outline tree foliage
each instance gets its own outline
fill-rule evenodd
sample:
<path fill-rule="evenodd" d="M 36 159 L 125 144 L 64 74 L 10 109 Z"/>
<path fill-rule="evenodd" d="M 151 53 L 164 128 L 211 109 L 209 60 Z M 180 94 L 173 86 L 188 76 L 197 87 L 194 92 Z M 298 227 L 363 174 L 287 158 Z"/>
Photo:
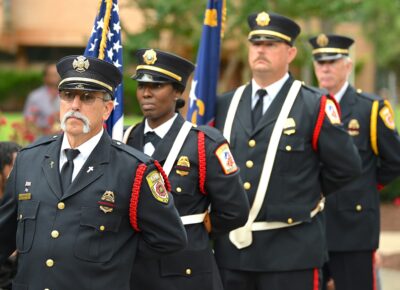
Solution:
<path fill-rule="evenodd" d="M 295 61 L 295 66 L 300 67 L 310 64 L 310 48 L 307 41 L 311 31 L 332 32 L 337 24 L 350 21 L 360 23 L 378 52 L 377 62 L 381 67 L 399 71 L 400 65 L 400 43 L 397 39 L 400 34 L 400 18 L 396 16 L 400 13 L 400 0 L 334 0 L 301 0 L 297 1 L 289 0 L 245 0 L 226 0 L 227 6 L 227 19 L 222 46 L 222 55 L 223 67 L 222 86 L 235 75 L 240 67 L 243 72 L 243 80 L 248 74 L 246 62 L 248 29 L 247 22 L 247 16 L 253 12 L 266 11 L 273 11 L 290 17 L 302 24 L 303 30 L 296 44 L 299 50 L 298 56 Z M 145 22 L 145 30 L 138 34 L 129 36 L 126 48 L 132 50 L 140 47 L 153 46 L 172 51 L 182 55 L 193 61 L 195 60 L 198 46 L 200 40 L 206 0 L 197 1 L 177 0 L 164 1 L 156 0 L 130 0 L 128 5 L 132 5 L 143 11 Z M 319 19 L 319 28 L 312 27 L 312 19 Z"/>

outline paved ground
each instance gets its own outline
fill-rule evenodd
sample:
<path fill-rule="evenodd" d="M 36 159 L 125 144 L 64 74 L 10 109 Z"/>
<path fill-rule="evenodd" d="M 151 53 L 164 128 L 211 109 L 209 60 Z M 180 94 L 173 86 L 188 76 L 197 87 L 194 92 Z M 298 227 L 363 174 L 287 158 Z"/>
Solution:
<path fill-rule="evenodd" d="M 389 204 L 382 204 L 381 209 L 381 224 L 382 230 L 381 235 L 379 252 L 381 253 L 382 261 L 382 265 L 381 272 L 380 270 L 382 290 L 400 290 L 400 207 Z"/>

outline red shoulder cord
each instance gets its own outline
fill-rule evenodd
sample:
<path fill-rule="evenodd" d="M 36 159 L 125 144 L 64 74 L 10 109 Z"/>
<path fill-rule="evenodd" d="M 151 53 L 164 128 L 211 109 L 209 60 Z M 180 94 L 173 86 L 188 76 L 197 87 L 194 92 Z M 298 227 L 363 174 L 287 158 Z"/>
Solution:
<path fill-rule="evenodd" d="M 137 223 L 137 209 L 139 197 L 140 190 L 142 182 L 143 176 L 147 168 L 148 167 L 144 164 L 140 164 L 136 172 L 132 189 L 132 192 L 130 201 L 129 214 L 130 222 L 132 226 L 135 231 L 140 231 L 140 230 Z"/>
<path fill-rule="evenodd" d="M 199 174 L 199 184 L 200 192 L 204 195 L 208 195 L 205 191 L 206 168 L 206 164 L 205 141 L 205 136 L 204 132 L 199 131 L 198 136 L 198 146 Z"/>
<path fill-rule="evenodd" d="M 171 192 L 171 188 L 172 188 L 167 175 L 166 174 L 163 168 L 157 160 L 155 160 L 154 163 L 156 167 L 161 174 L 164 180 L 164 183 L 168 192 Z"/>
<path fill-rule="evenodd" d="M 318 147 L 318 140 L 322 126 L 325 116 L 325 109 L 327 98 L 326 96 L 322 96 L 321 99 L 320 104 L 320 108 L 316 124 L 314 128 L 314 130 L 312 140 L 312 147 L 314 151 L 317 151 Z"/>

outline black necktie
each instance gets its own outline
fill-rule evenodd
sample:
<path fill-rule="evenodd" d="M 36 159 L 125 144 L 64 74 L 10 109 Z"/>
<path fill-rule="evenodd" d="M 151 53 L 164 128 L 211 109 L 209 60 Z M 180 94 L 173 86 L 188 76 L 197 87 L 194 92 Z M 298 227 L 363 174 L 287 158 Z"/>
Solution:
<path fill-rule="evenodd" d="M 64 151 L 66 155 L 67 158 L 67 162 L 65 162 L 62 168 L 61 173 L 61 179 L 63 191 L 65 193 L 72 181 L 72 177 L 74 166 L 73 160 L 75 159 L 80 152 L 79 150 L 75 149 L 65 149 Z"/>
<path fill-rule="evenodd" d="M 144 144 L 151 142 L 155 149 L 158 143 L 161 139 L 155 132 L 151 131 L 148 131 L 144 136 Z"/>
<path fill-rule="evenodd" d="M 259 97 L 255 106 L 252 113 L 252 121 L 253 127 L 254 129 L 256 125 L 261 118 L 263 114 L 263 102 L 264 96 L 268 95 L 267 94 L 267 91 L 264 89 L 259 89 L 256 93 L 257 96 Z"/>

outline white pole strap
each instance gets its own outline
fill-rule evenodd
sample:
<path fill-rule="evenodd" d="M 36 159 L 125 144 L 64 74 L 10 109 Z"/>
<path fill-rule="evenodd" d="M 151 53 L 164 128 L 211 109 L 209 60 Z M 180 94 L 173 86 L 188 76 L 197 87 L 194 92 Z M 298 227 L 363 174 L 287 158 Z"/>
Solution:
<path fill-rule="evenodd" d="M 131 132 L 135 126 L 136 125 L 133 125 L 129 127 L 128 128 L 124 133 L 122 142 L 125 144 L 126 144 L 128 139 Z"/>
<path fill-rule="evenodd" d="M 166 174 L 168 176 L 179 153 L 190 131 L 193 126 L 191 122 L 185 121 L 180 130 L 169 153 L 165 162 L 163 166 L 164 171 Z"/>
<path fill-rule="evenodd" d="M 230 139 L 233 122 L 238 106 L 240 100 L 246 85 L 243 85 L 236 89 L 236 90 L 231 101 L 227 114 L 224 126 L 223 135 L 230 144 Z"/>
<path fill-rule="evenodd" d="M 285 121 L 286 120 L 301 87 L 301 82 L 296 80 L 292 84 L 275 124 L 268 147 L 256 194 L 253 204 L 250 210 L 248 221 L 243 227 L 236 229 L 230 232 L 229 237 L 232 243 L 239 249 L 250 246 L 252 242 L 252 225 L 258 214 L 262 206 L 267 190 L 278 146 Z"/>

